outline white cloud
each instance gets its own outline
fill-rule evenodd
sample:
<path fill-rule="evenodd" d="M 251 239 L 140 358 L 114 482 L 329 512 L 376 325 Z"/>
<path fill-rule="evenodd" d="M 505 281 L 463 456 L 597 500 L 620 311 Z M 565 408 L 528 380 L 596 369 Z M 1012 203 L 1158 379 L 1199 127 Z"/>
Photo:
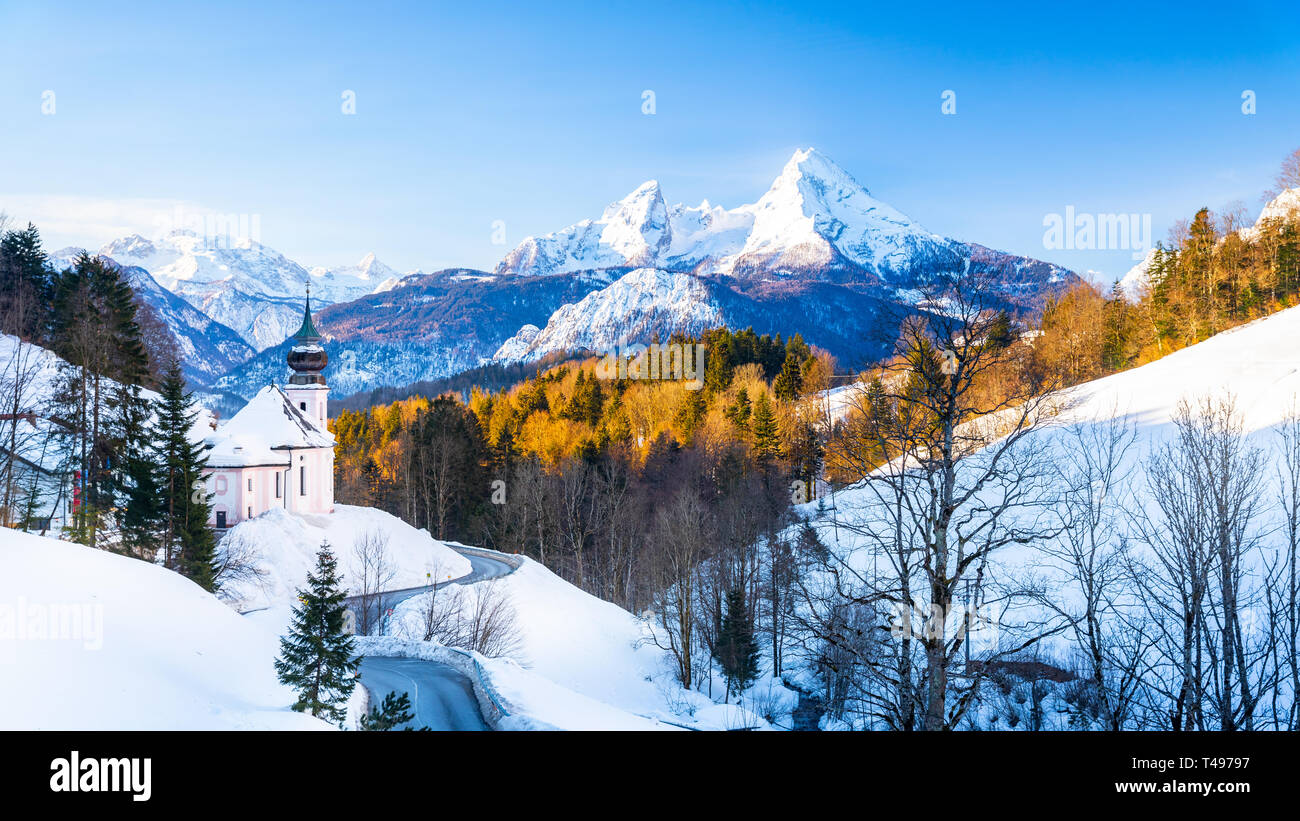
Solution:
<path fill-rule="evenodd" d="M 157 238 L 179 224 L 178 215 L 185 217 L 204 217 L 215 214 L 214 210 L 193 203 L 175 199 L 131 198 L 114 199 L 72 195 L 28 195 L 0 193 L 0 212 L 8 215 L 15 226 L 25 226 L 29 221 L 40 229 L 45 247 L 51 249 L 72 246 L 95 248 L 120 237 L 136 233 L 149 238 Z"/>

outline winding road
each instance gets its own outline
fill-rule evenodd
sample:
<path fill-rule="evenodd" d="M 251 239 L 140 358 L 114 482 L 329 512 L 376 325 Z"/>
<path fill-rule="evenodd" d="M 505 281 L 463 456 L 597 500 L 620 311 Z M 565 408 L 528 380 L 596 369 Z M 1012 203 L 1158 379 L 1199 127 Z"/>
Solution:
<path fill-rule="evenodd" d="M 486 731 L 490 729 L 483 719 L 469 679 L 451 666 L 418 659 L 383 657 L 365 657 L 360 668 L 363 685 L 370 691 L 372 704 L 376 704 L 389 692 L 405 692 L 410 696 L 414 717 L 409 727 L 446 731 Z"/>
<path fill-rule="evenodd" d="M 483 731 L 491 729 L 483 719 L 470 681 L 463 673 L 448 665 L 420 659 L 366 656 L 360 666 L 361 682 L 371 694 L 371 704 L 377 706 L 389 692 L 406 692 L 410 698 L 414 717 L 408 726 L 441 731 Z M 505 576 L 517 569 L 505 555 L 482 549 L 448 545 L 471 562 L 471 573 L 447 583 L 464 585 Z M 384 591 L 381 597 L 380 612 L 411 597 L 429 591 L 427 586 Z M 346 601 L 350 607 L 359 602 L 359 597 L 350 597 Z"/>

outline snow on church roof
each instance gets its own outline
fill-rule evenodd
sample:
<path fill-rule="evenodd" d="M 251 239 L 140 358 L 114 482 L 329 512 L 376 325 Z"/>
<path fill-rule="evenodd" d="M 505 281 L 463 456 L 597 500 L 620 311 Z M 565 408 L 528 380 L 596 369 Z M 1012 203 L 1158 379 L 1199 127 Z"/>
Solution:
<path fill-rule="evenodd" d="M 289 449 L 332 448 L 335 443 L 334 436 L 297 408 L 279 387 L 272 385 L 264 388 L 242 409 L 207 439 L 211 449 L 208 454 L 208 466 L 213 467 L 289 464 Z"/>

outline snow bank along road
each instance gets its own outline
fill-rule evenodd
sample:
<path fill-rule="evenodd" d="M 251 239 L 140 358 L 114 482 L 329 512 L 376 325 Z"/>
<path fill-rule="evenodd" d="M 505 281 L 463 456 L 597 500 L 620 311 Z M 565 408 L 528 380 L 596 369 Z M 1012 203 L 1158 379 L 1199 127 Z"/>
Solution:
<path fill-rule="evenodd" d="M 483 719 L 469 679 L 459 671 L 447 665 L 419 659 L 381 657 L 365 657 L 360 669 L 362 683 L 370 693 L 372 706 L 377 706 L 388 692 L 406 692 L 410 697 L 414 718 L 411 727 L 445 731 L 485 731 L 490 729 Z M 472 572 L 450 583 L 469 584 L 511 574 L 518 567 L 506 555 L 483 549 L 451 545 L 453 549 L 471 562 Z M 428 591 L 428 586 L 385 591 L 382 598 L 381 612 L 412 596 Z M 356 603 L 356 596 L 346 600 L 350 606 Z"/>

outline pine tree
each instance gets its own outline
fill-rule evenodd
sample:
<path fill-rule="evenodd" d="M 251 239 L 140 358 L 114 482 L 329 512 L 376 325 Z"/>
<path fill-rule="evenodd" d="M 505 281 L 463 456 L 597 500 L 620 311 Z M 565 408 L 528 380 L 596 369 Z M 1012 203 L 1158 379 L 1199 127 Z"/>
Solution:
<path fill-rule="evenodd" d="M 298 605 L 294 607 L 290 632 L 281 638 L 281 655 L 274 663 L 280 682 L 294 688 L 299 696 L 292 709 L 341 724 L 346 716 L 346 705 L 356 684 L 356 674 L 362 658 L 354 656 L 354 640 L 345 630 L 345 591 L 341 590 L 336 561 L 327 542 L 323 542 L 318 552 L 315 572 L 307 576 L 307 590 L 299 589 Z"/>
<path fill-rule="evenodd" d="M 135 312 L 134 293 L 115 263 L 83 253 L 71 268 L 59 275 L 53 293 L 50 320 L 50 344 L 63 360 L 53 399 L 52 412 L 62 423 L 66 468 L 74 478 L 73 538 L 87 545 L 112 546 L 109 529 L 105 526 L 113 510 L 123 503 L 125 452 L 143 444 L 129 439 L 142 431 L 126 432 L 129 418 L 140 412 L 141 392 L 112 388 L 114 382 L 121 386 L 139 386 L 148 378 L 149 364 Z"/>
<path fill-rule="evenodd" d="M 414 717 L 411 711 L 411 705 L 409 696 L 406 692 L 399 695 L 395 692 L 389 692 L 378 707 L 372 707 L 367 714 L 360 719 L 360 729 L 364 731 L 389 731 L 401 724 L 411 721 Z"/>
<path fill-rule="evenodd" d="M 191 442 L 189 437 L 196 415 L 192 408 L 192 395 L 186 391 L 179 361 L 172 361 L 165 373 L 156 410 L 158 440 L 155 447 L 160 464 L 160 543 L 166 563 L 209 591 L 216 591 L 218 581 L 215 536 L 208 526 L 211 496 L 202 483 L 206 466 L 201 444 Z"/>
<path fill-rule="evenodd" d="M 755 403 L 751 423 L 751 428 L 755 452 L 762 458 L 768 459 L 777 457 L 780 450 L 780 441 L 773 406 L 764 391 Z"/>
<path fill-rule="evenodd" d="M 691 444 L 707 413 L 707 407 L 703 390 L 692 390 L 687 393 L 674 421 L 680 431 L 683 444 Z"/>
<path fill-rule="evenodd" d="M 725 610 L 716 647 L 715 657 L 721 668 L 727 683 L 727 694 L 739 694 L 749 687 L 758 677 L 760 652 L 754 633 L 753 619 L 746 602 L 743 590 L 735 586 L 726 593 Z"/>
<path fill-rule="evenodd" d="M 802 392 L 802 362 L 795 350 L 791 349 L 786 355 L 780 372 L 773 383 L 773 390 L 777 399 L 791 401 L 797 398 Z M 791 345 L 793 348 L 793 339 Z"/>
<path fill-rule="evenodd" d="M 154 433 L 149 418 L 149 407 L 138 385 L 120 386 L 118 392 L 126 394 L 119 402 L 124 443 L 122 450 L 123 466 L 117 475 L 120 500 L 117 512 L 122 548 L 126 553 L 148 561 L 153 560 L 160 545 L 166 501 L 161 491 L 161 472 L 152 439 Z"/>
<path fill-rule="evenodd" d="M 29 341 L 43 343 L 48 329 L 53 286 L 46 256 L 42 248 L 38 230 L 30 222 L 26 229 L 10 231 L 0 237 L 0 332 L 12 334 Z"/>
<path fill-rule="evenodd" d="M 739 431 L 743 433 L 749 431 L 752 411 L 752 405 L 746 388 L 741 387 L 737 393 L 735 402 L 723 412 Z"/>

